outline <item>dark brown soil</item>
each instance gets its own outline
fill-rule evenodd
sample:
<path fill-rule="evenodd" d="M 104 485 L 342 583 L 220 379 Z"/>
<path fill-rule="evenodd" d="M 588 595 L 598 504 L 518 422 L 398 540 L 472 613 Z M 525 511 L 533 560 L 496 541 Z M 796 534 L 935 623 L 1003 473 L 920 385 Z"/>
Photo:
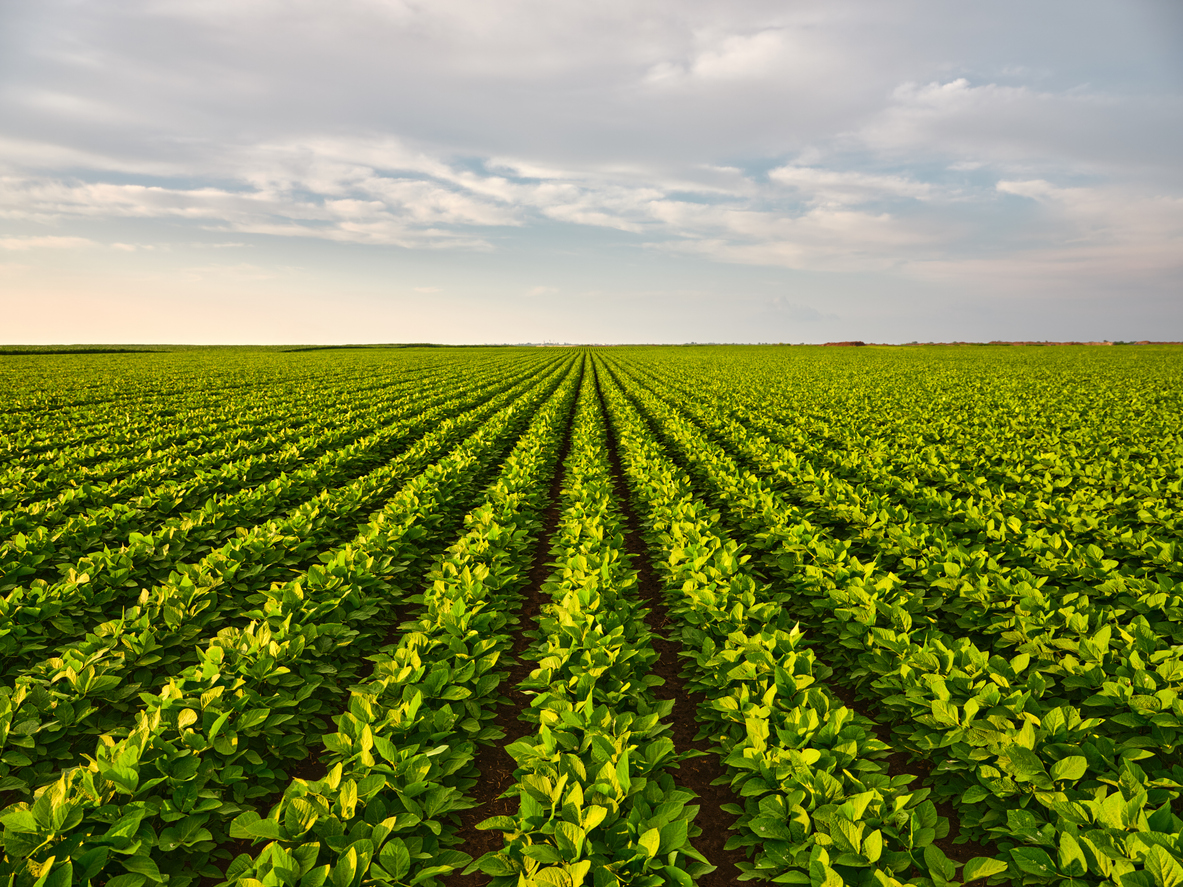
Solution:
<path fill-rule="evenodd" d="M 562 515 L 560 496 L 565 464 L 570 448 L 574 411 L 573 407 L 559 452 L 528 580 L 512 649 L 508 657 L 511 663 L 502 684 L 507 701 L 498 706 L 492 724 L 504 731 L 504 738 L 479 748 L 474 762 L 480 777 L 470 793 L 477 805 L 460 813 L 458 835 L 462 842 L 456 847 L 476 859 L 488 852 L 500 849 L 504 843 L 501 831 L 476 829 L 476 825 L 490 817 L 499 815 L 514 816 L 517 812 L 517 800 L 500 798 L 501 794 L 516 782 L 514 775 L 516 763 L 505 751 L 505 747 L 535 732 L 532 725 L 519 719 L 518 713 L 529 708 L 530 700 L 518 687 L 531 671 L 531 663 L 522 657 L 532 642 L 528 632 L 535 623 L 545 598 L 541 590 L 551 570 L 549 555 L 551 541 Z M 448 887 L 482 887 L 490 882 L 489 876 L 479 872 L 466 875 L 456 871 L 447 878 Z"/>
<path fill-rule="evenodd" d="M 309 782 L 317 781 L 325 777 L 328 771 L 327 765 L 320 759 L 320 754 L 323 750 L 323 745 L 309 749 L 310 753 L 308 757 L 292 766 L 288 770 L 288 774 L 291 779 L 299 779 Z M 282 795 L 274 802 L 278 803 Z"/>
<path fill-rule="evenodd" d="M 736 864 L 746 859 L 742 851 L 725 849 L 726 842 L 736 833 L 731 828 L 736 818 L 721 809 L 723 805 L 738 803 L 728 784 L 713 784 L 725 774 L 708 738 L 699 739 L 695 711 L 704 701 L 702 694 L 688 692 L 680 675 L 679 656 L 681 644 L 666 638 L 669 615 L 661 593 L 662 586 L 653 569 L 623 474 L 615 432 L 608 422 L 608 446 L 617 498 L 625 515 L 625 545 L 633 565 L 638 571 L 639 594 L 649 608 L 646 623 L 654 635 L 653 646 L 660 656 L 651 671 L 664 680 L 666 690 L 674 699 L 674 708 L 671 716 L 672 736 L 676 751 L 680 754 L 695 751 L 707 753 L 682 762 L 676 778 L 679 786 L 695 793 L 700 798 L 700 810 L 695 822 L 703 831 L 693 842 L 697 850 L 716 866 L 715 870 L 696 879 L 696 884 L 711 887 L 736 883 L 741 873 Z M 602 407 L 604 397 L 599 390 Z"/>
<path fill-rule="evenodd" d="M 327 773 L 327 767 L 319 757 L 324 748 L 319 744 L 314 744 L 309 747 L 309 754 L 305 759 L 293 763 L 285 762 L 285 771 L 289 779 L 300 779 L 311 782 L 323 778 Z M 215 852 L 226 854 L 212 863 L 224 870 L 239 855 L 245 853 L 253 857 L 257 855 L 260 848 L 249 839 L 230 839 L 215 848 Z M 266 815 L 283 798 L 283 791 L 279 791 L 258 801 L 253 803 L 262 815 Z M 199 887 L 212 887 L 225 881 L 224 877 L 203 876 L 199 881 Z"/>

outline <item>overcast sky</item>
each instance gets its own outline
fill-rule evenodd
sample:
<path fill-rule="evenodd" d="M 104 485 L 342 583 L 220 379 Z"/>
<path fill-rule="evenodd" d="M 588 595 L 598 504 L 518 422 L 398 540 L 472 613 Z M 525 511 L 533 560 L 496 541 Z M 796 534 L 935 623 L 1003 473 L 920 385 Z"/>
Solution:
<path fill-rule="evenodd" d="M 1175 0 L 764 2 L 497 0 L 36 0 L 0 0 L 0 342 L 770 341 L 1009 339 L 1183 339 L 1183 4 Z"/>

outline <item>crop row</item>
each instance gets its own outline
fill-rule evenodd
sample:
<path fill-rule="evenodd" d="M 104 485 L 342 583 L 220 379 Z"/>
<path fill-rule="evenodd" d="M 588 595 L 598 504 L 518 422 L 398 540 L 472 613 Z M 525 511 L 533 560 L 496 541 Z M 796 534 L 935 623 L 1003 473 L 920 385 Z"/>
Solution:
<path fill-rule="evenodd" d="M 58 768 L 77 763 L 82 737 L 116 735 L 130 725 L 142 691 L 156 692 L 174 675 L 199 660 L 197 644 L 221 632 L 239 629 L 272 602 L 277 588 L 300 582 L 319 568 L 308 563 L 332 563 L 351 547 L 332 548 L 362 520 L 369 509 L 410 481 L 459 442 L 469 440 L 451 457 L 465 486 L 499 460 L 502 450 L 529 410 L 540 404 L 559 381 L 556 375 L 541 387 L 533 383 L 525 394 L 517 388 L 474 410 L 444 422 L 383 468 L 340 490 L 323 492 L 283 521 L 261 524 L 195 564 L 181 566 L 163 585 L 141 592 L 139 600 L 114 619 L 18 677 L 10 688 L 0 688 L 0 790 L 26 791 L 53 780 Z M 379 538 L 389 518 L 383 510 L 360 529 L 356 543 Z M 438 521 L 463 501 L 461 497 L 430 520 Z M 391 577 L 401 568 L 392 560 L 387 567 Z M 385 509 L 403 501 L 398 493 Z"/>
<path fill-rule="evenodd" d="M 579 404 L 561 494 L 562 516 L 550 548 L 555 568 L 541 591 L 548 596 L 528 658 L 538 663 L 520 687 L 532 700 L 526 716 L 535 726 L 535 732 L 505 749 L 517 763 L 517 781 L 507 794 L 518 799 L 519 815 L 492 817 L 477 827 L 503 831 L 505 846 L 476 860 L 470 868 L 491 875 L 494 887 L 528 884 L 577 885 L 589 877 L 597 887 L 620 884 L 654 887 L 664 884 L 687 885 L 713 867 L 693 847 L 693 794 L 678 788 L 668 767 L 676 761 L 667 719 L 673 703 L 654 694 L 662 679 L 648 673 L 657 656 L 637 594 L 636 575 L 623 551 L 622 520 L 613 492 L 601 407 L 593 377 L 589 371 Z"/>
<path fill-rule="evenodd" d="M 386 372 L 362 379 L 318 380 L 318 384 L 297 387 L 287 378 L 282 385 L 257 385 L 221 398 L 199 388 L 197 392 L 184 391 L 184 404 L 177 404 L 174 397 L 156 397 L 126 413 L 113 410 L 108 401 L 92 405 L 65 420 L 67 429 L 81 429 L 73 436 L 48 430 L 54 450 L 7 461 L 0 477 L 0 503 L 18 510 L 52 507 L 46 499 L 86 500 L 90 496 L 120 495 L 118 485 L 141 474 L 167 473 L 186 459 L 220 452 L 227 439 L 248 441 L 267 432 L 304 424 L 309 416 L 325 415 L 329 423 L 343 422 L 360 406 L 363 411 L 392 391 L 457 384 L 457 368 L 444 366 L 435 372 L 412 373 L 392 381 Z M 463 375 L 503 375 L 507 368 L 491 361 L 487 368 Z M 9 435 L 9 442 L 27 442 L 28 434 Z M 38 415 L 38 425 L 53 424 L 51 415 Z M 325 405 L 343 402 L 343 406 L 327 411 Z"/>
<path fill-rule="evenodd" d="M 139 498 L 74 513 L 56 528 L 44 513 L 28 517 L 43 522 L 29 535 L 21 533 L 0 548 L 0 593 L 32 581 L 52 581 L 70 569 L 93 576 L 104 569 L 103 556 L 83 564 L 71 564 L 88 553 L 128 541 L 130 533 L 167 539 L 172 556 L 193 556 L 184 539 L 214 519 L 229 529 L 310 496 L 315 487 L 323 488 L 338 483 L 343 473 L 380 465 L 399 447 L 441 416 L 450 400 L 459 409 L 481 394 L 481 389 L 467 391 L 459 398 L 451 392 L 433 396 L 422 391 L 413 392 L 361 415 L 335 435 L 323 430 L 295 443 L 270 439 L 263 441 L 279 451 L 235 461 L 230 451 L 214 470 L 197 473 L 184 481 L 159 484 Z M 146 547 L 141 540 L 132 547 L 149 550 L 149 556 L 128 569 L 156 580 L 170 563 L 160 556 L 161 542 Z M 258 502 L 266 503 L 269 512 L 259 512 Z M 511 387 L 500 379 L 495 387 Z"/>
<path fill-rule="evenodd" d="M 368 474 L 413 442 L 424 431 L 445 418 L 461 415 L 484 398 L 524 387 L 528 382 L 500 380 L 476 387 L 458 397 L 419 397 L 417 404 L 407 404 L 401 422 L 393 422 L 358 441 L 328 451 L 307 466 L 258 486 L 246 485 L 238 494 L 209 502 L 197 510 L 168 521 L 156 529 L 144 526 L 129 536 L 127 544 L 113 551 L 106 549 L 80 556 L 76 562 L 57 565 L 63 577 L 56 582 L 36 579 L 23 589 L 11 586 L 27 574 L 44 570 L 43 561 L 88 550 L 89 525 L 83 520 L 79 539 L 67 539 L 60 551 L 52 550 L 57 540 L 46 532 L 25 541 L 8 564 L 8 575 L 0 583 L 0 590 L 10 592 L 0 607 L 14 623 L 23 623 L 42 635 L 32 640 L 39 645 L 62 640 L 73 632 L 90 630 L 110 614 L 105 602 L 116 601 L 130 589 L 166 581 L 177 565 L 210 555 L 247 527 L 266 525 L 294 506 L 309 503 L 317 507 L 317 493 L 355 480 L 360 472 L 368 478 L 363 483 L 382 479 L 382 472 Z M 38 647 L 17 646 L 10 631 L 5 651 L 8 658 L 26 656 Z M 87 611 L 78 609 L 84 599 Z"/>
<path fill-rule="evenodd" d="M 1094 583 L 1108 579 L 1163 582 L 1169 592 L 1182 576 L 1179 553 L 1183 540 L 1178 503 L 1163 499 L 1164 491 L 1140 489 L 1133 473 L 1105 490 L 1089 485 L 1067 491 L 1061 460 L 1055 453 L 1040 454 L 1045 483 L 1019 485 L 990 483 L 931 448 L 909 463 L 905 447 L 845 449 L 812 434 L 808 423 L 789 423 L 769 411 L 766 404 L 738 398 L 725 400 L 724 418 L 706 420 L 708 430 L 726 431 L 726 426 L 736 422 L 774 442 L 780 450 L 774 469 L 785 488 L 791 488 L 818 510 L 824 509 L 847 525 L 852 540 L 894 568 L 935 570 L 930 578 L 964 585 L 979 576 L 1005 573 L 1030 584 Z M 650 388 L 695 416 L 718 416 L 719 399 L 707 401 L 685 390 L 683 381 L 648 374 Z M 941 575 L 941 560 L 913 563 L 922 549 L 950 550 L 963 559 L 955 576 Z M 751 457 L 741 447 L 736 453 L 743 460 Z M 1144 484 L 1157 487 L 1157 482 L 1144 475 Z M 822 490 L 812 489 L 815 480 L 826 485 Z M 757 473 L 768 471 L 767 461 Z"/>
<path fill-rule="evenodd" d="M 795 412 L 780 404 L 766 384 L 715 386 L 708 400 L 788 447 L 801 461 L 800 470 L 826 472 L 858 484 L 860 494 L 871 494 L 863 509 L 873 521 L 878 513 L 876 497 L 899 501 L 919 516 L 937 521 L 963 540 L 1015 555 L 1014 539 L 1053 557 L 1061 547 L 1098 545 L 1126 571 L 1176 572 L 1179 559 L 1173 547 L 1181 538 L 1180 513 L 1183 460 L 1171 457 L 1169 437 L 1148 435 L 1161 420 L 1152 413 L 1135 422 L 1100 433 L 1099 421 L 1077 421 L 1048 441 L 1044 428 L 1052 423 L 1032 426 L 1029 439 L 1009 442 L 1005 455 L 985 441 L 998 432 L 1000 414 L 1015 422 L 1013 403 L 984 413 L 971 422 L 933 424 L 933 418 L 918 410 L 874 411 L 881 427 L 859 433 L 834 427 L 833 413 Z M 704 388 L 692 377 L 655 374 L 651 365 L 634 363 L 629 368 L 651 378 L 661 390 L 701 397 Z M 1064 398 L 1041 398 L 1040 409 L 1051 411 L 1065 404 Z M 965 435 L 967 424 L 978 436 L 972 449 L 956 439 Z M 1017 562 L 1039 570 L 1040 556 L 1029 553 Z"/>
<path fill-rule="evenodd" d="M 481 388 L 455 402 L 430 409 L 404 427 L 384 428 L 364 442 L 328 455 L 309 468 L 200 511 L 155 533 L 132 538 L 129 546 L 84 557 L 56 584 L 37 583 L 10 593 L 3 603 L 7 624 L 1 635 L 6 661 L 18 666 L 39 651 L 71 643 L 80 634 L 111 635 L 101 626 L 110 619 L 127 619 L 126 608 L 146 605 L 135 597 L 145 583 L 169 588 L 184 580 L 194 587 L 228 585 L 233 593 L 235 577 L 242 575 L 237 590 L 245 591 L 250 583 L 281 580 L 302 569 L 323 545 L 343 536 L 387 493 L 455 439 L 477 427 L 481 421 L 536 382 L 530 379 L 514 385 L 499 384 L 488 391 Z M 417 441 L 407 431 L 428 428 L 446 418 L 451 420 Z M 385 461 L 402 449 L 396 460 Z M 493 396 L 481 407 L 482 397 Z"/>
<path fill-rule="evenodd" d="M 347 709 L 335 719 L 336 732 L 325 734 L 320 759 L 328 774 L 319 780 L 294 780 L 266 818 L 249 812 L 233 821 L 231 835 L 265 845 L 256 854 L 240 854 L 226 870 L 228 883 L 290 885 L 433 884 L 471 859 L 453 848 L 454 830 L 447 815 L 468 805 L 464 793 L 478 777 L 473 766 L 475 743 L 494 741 L 501 731 L 491 725 L 518 609 L 549 481 L 579 384 L 573 378 L 534 420 L 478 506 L 465 518 L 465 532 L 432 567 L 416 618 L 405 624 L 397 644 L 374 657 L 374 674 L 353 688 Z"/>
<path fill-rule="evenodd" d="M 797 506 L 797 514 L 847 545 L 851 554 L 863 561 L 872 560 L 910 585 L 932 589 L 927 605 L 938 625 L 949 633 L 971 635 L 994 651 L 1013 647 L 1053 666 L 1064 646 L 1091 635 L 1105 625 L 1120 626 L 1133 617 L 1143 616 L 1162 637 L 1179 639 L 1179 594 L 1174 580 L 1161 574 L 1153 578 L 1133 574 L 1093 545 L 1076 547 L 1064 540 L 1055 553 L 1040 544 L 1038 534 L 1021 535 L 992 549 L 978 539 L 952 535 L 942 521 L 917 519 L 896 503 L 868 510 L 866 486 L 817 472 L 798 453 L 732 420 L 708 413 L 701 405 L 678 400 L 675 411 L 687 414 L 727 450 L 713 449 L 725 470 L 737 474 L 749 466 L 782 497 Z M 675 431 L 661 416 L 653 415 L 657 428 L 666 435 Z M 714 446 L 702 438 L 695 446 Z M 647 401 L 655 406 L 662 400 L 656 396 Z"/>
<path fill-rule="evenodd" d="M 912 880 L 918 870 L 937 883 L 951 882 L 956 868 L 934 842 L 949 831 L 923 789 L 912 787 L 914 775 L 886 775 L 887 746 L 874 736 L 872 723 L 839 703 L 820 681 L 830 670 L 818 664 L 773 588 L 751 574 L 740 551 L 687 478 L 661 451 L 641 416 L 607 374 L 602 375 L 604 389 L 634 497 L 646 515 L 655 565 L 665 580 L 684 649 L 690 651 L 687 669 L 692 686 L 708 698 L 699 713 L 744 806 L 737 810 L 738 845 L 752 848 L 753 862 L 744 867 L 745 877 L 809 884 L 837 877 L 850 884 L 926 883 Z M 973 861 L 965 879 L 989 875 L 991 860 Z"/>
<path fill-rule="evenodd" d="M 1179 788 L 1174 753 L 1179 651 L 1143 617 L 1127 627 L 1106 625 L 1087 633 L 1088 620 L 1064 605 L 1088 606 L 1076 594 L 1049 601 L 1046 611 L 1057 620 L 1033 620 L 983 651 L 970 637 L 946 633 L 938 627 L 939 588 L 905 584 L 896 575 L 852 555 L 847 542 L 813 526 L 802 511 L 757 476 L 742 471 L 685 420 L 634 390 L 686 460 L 761 554 L 761 566 L 779 581 L 777 603 L 825 643 L 827 661 L 865 694 L 894 725 L 894 742 L 936 764 L 934 789 L 957 805 L 964 833 L 998 841 L 1010 866 L 1007 876 L 1014 883 L 1051 883 L 1067 878 L 1089 883 L 1126 877 L 1129 884 L 1180 864 L 1180 822 L 1170 810 Z M 1033 639 L 1060 653 L 1041 662 L 1014 648 Z M 1093 616 L 1110 623 L 1111 612 L 1101 605 Z M 997 655 L 1007 642 L 1013 646 L 1008 656 Z"/>
<path fill-rule="evenodd" d="M 139 472 L 156 470 L 161 462 L 217 450 L 220 433 L 235 427 L 241 439 L 302 422 L 311 414 L 339 413 L 341 417 L 390 391 L 415 388 L 417 383 L 455 385 L 468 375 L 500 375 L 513 371 L 514 362 L 488 359 L 465 371 L 456 366 L 424 364 L 417 373 L 413 364 L 400 373 L 381 370 L 363 375 L 332 373 L 293 378 L 285 372 L 276 378 L 275 368 L 264 370 L 224 390 L 211 390 L 207 381 L 189 377 L 178 391 L 156 391 L 160 380 L 149 375 L 146 381 L 153 383 L 151 395 L 135 403 L 120 403 L 116 395 L 72 410 L 37 410 L 35 423 L 24 421 L 27 431 L 0 434 L 0 444 L 29 447 L 33 436 L 44 433 L 47 449 L 38 449 L 7 459 L 0 486 L 17 507 L 88 484 L 101 487 Z M 549 362 L 554 356 L 538 355 L 535 362 Z M 325 409 L 330 404 L 342 404 L 341 409 Z"/>
<path fill-rule="evenodd" d="M 727 843 L 743 880 L 828 887 L 955 887 L 960 884 L 1173 887 L 1183 883 L 1183 597 L 1177 545 L 1180 468 L 1171 373 L 1154 362 L 1079 364 L 1101 386 L 1084 392 L 1054 355 L 1007 358 L 1056 390 L 1032 390 L 996 372 L 994 352 L 887 357 L 864 353 L 624 349 L 620 351 L 281 355 L 245 358 L 215 372 L 211 357 L 129 359 L 67 386 L 45 362 L 0 419 L 14 460 L 0 561 L 0 879 L 21 887 L 74 884 L 438 885 L 452 878 L 490 878 L 493 887 L 652 887 L 717 882 L 722 873 L 694 847 L 720 811 L 736 818 Z M 480 824 L 501 845 L 473 860 L 460 836 L 479 786 L 477 747 L 499 742 L 511 666 L 525 735 L 503 748 L 516 767 L 507 798 L 517 811 Z M 714 811 L 678 781 L 686 714 L 669 692 L 685 695 L 735 802 Z M 624 528 L 641 529 L 663 602 L 641 595 Z M 23 444 L 10 433 L 39 409 L 48 414 Z M 522 619 L 523 593 L 544 601 L 535 623 Z M 682 674 L 673 688 L 660 678 L 679 649 Z M 545 581 L 531 561 L 544 542 L 551 556 Z M 557 508 L 557 525 L 540 538 L 546 508 Z"/>
<path fill-rule="evenodd" d="M 214 852 L 227 841 L 231 820 L 284 789 L 291 782 L 284 768 L 306 757 L 328 706 L 359 678 L 364 657 L 379 649 L 391 619 L 390 602 L 412 593 L 424 558 L 429 557 L 433 540 L 448 533 L 449 517 L 466 499 L 464 491 L 484 463 L 554 390 L 553 384 L 524 397 L 484 425 L 459 448 L 411 480 L 352 542 L 297 580 L 272 586 L 242 626 L 225 628 L 198 649 L 198 662 L 183 669 L 170 668 L 168 684 L 146 699 L 125 739 L 101 741 L 89 766 L 68 769 L 30 805 L 19 804 L 2 818 L 11 871 L 20 882 L 25 878 L 91 879 L 102 873 L 120 887 L 153 882 L 165 874 L 178 884 L 213 873 Z M 404 572 L 410 585 L 395 584 Z"/>
<path fill-rule="evenodd" d="M 301 450 L 320 437 L 359 428 L 372 428 L 375 417 L 391 404 L 432 388 L 432 379 L 426 378 L 399 386 L 383 385 L 372 390 L 361 388 L 322 391 L 292 400 L 282 400 L 278 406 L 261 414 L 236 412 L 245 405 L 233 403 L 189 416 L 169 416 L 170 432 L 137 438 L 135 454 L 124 454 L 116 447 L 104 446 L 105 460 L 81 472 L 77 464 L 55 463 L 51 471 L 12 466 L 7 469 L 9 508 L 0 524 L 0 532 L 7 536 L 39 527 L 57 527 L 72 515 L 131 501 L 172 480 L 181 483 L 238 460 L 289 449 Z M 359 400 L 345 410 L 324 411 L 323 404 L 345 395 Z M 34 487 L 31 482 L 40 475 L 40 482 Z M 173 497 L 184 503 L 185 496 Z"/>

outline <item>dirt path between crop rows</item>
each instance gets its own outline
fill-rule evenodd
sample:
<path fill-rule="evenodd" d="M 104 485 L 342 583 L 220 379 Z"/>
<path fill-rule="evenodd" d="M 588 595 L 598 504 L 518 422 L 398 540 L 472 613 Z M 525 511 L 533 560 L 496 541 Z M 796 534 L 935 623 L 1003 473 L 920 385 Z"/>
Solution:
<path fill-rule="evenodd" d="M 885 718 L 875 699 L 856 692 L 854 683 L 845 669 L 832 663 L 823 644 L 809 643 L 817 662 L 832 673 L 822 683 L 845 706 L 870 721 L 875 736 L 892 750 L 885 759 L 887 776 L 894 777 L 907 774 L 917 778 L 912 788 L 931 787 L 940 776 L 932 773 L 934 766 L 929 759 L 914 757 L 902 749 L 896 739 L 890 719 Z M 956 807 L 947 799 L 932 799 L 938 814 L 949 823 L 949 833 L 933 842 L 950 859 L 961 865 L 976 856 L 1000 858 L 1000 852 L 993 842 L 981 843 L 967 839 L 958 843 L 961 837 L 960 820 Z M 696 466 L 676 454 L 676 448 L 662 433 L 657 420 L 645 410 L 637 399 L 632 400 L 647 424 L 677 463 L 692 475 L 696 492 L 718 510 L 724 525 L 733 539 L 744 542 L 744 534 L 731 512 L 727 502 L 718 495 L 712 494 Z M 760 467 L 734 448 L 714 429 L 696 417 L 678 410 L 708 439 L 727 452 L 745 470 L 760 474 Z M 852 529 L 842 521 L 830 521 L 827 525 L 837 538 L 841 538 Z M 757 559 L 751 564 L 765 583 L 768 579 Z"/>
<path fill-rule="evenodd" d="M 721 810 L 721 805 L 737 801 L 728 786 L 711 784 L 723 773 L 707 739 L 695 740 L 699 728 L 694 716 L 702 695 L 687 693 L 679 673 L 678 654 L 681 646 L 664 637 L 669 615 L 661 595 L 661 585 L 651 565 L 623 476 L 615 435 L 605 409 L 610 461 L 617 500 L 625 519 L 625 545 L 633 567 L 638 570 L 638 591 L 650 611 L 646 618 L 659 658 L 652 671 L 666 681 L 665 686 L 675 701 L 671 722 L 676 752 L 703 751 L 707 754 L 683 762 L 676 776 L 679 786 L 697 793 L 701 808 L 695 823 L 704 829 L 694 846 L 719 868 L 696 881 L 704 887 L 735 884 L 740 874 L 734 863 L 744 858 L 742 852 L 724 850 L 734 818 Z M 472 794 L 478 805 L 461 813 L 460 848 L 475 858 L 504 846 L 501 831 L 475 829 L 478 822 L 495 815 L 515 816 L 517 800 L 499 798 L 514 782 L 515 763 L 503 748 L 532 732 L 533 726 L 518 719 L 518 713 L 528 707 L 529 699 L 517 687 L 528 676 L 532 663 L 522 658 L 532 640 L 527 634 L 545 601 L 540 589 L 552 570 L 549 561 L 550 542 L 561 518 L 560 494 L 573 430 L 569 423 L 563 440 L 520 613 L 521 620 L 511 655 L 513 660 L 502 687 L 510 703 L 500 706 L 493 723 L 505 731 L 505 738 L 478 751 L 476 762 L 481 777 Z M 478 872 L 469 875 L 455 874 L 448 877 L 448 887 L 486 887 L 491 877 Z"/>
<path fill-rule="evenodd" d="M 704 830 L 692 843 L 717 869 L 695 880 L 701 887 L 717 887 L 736 883 L 741 873 L 736 864 L 746 858 L 741 850 L 725 850 L 725 844 L 735 833 L 731 827 L 736 818 L 722 810 L 722 805 L 738 803 L 728 784 L 713 784 L 725 774 L 708 738 L 696 739 L 699 728 L 694 712 L 705 700 L 702 694 L 688 692 L 680 675 L 679 655 L 681 644 L 666 637 L 669 614 L 661 593 L 662 585 L 653 568 L 623 472 L 615 430 L 609 418 L 597 374 L 596 385 L 608 432 L 608 448 L 617 499 L 625 518 L 625 545 L 633 566 L 638 570 L 638 590 L 649 609 L 645 622 L 654 635 L 654 647 L 660 656 L 651 671 L 665 680 L 666 693 L 675 699 L 671 719 L 675 749 L 680 754 L 697 750 L 706 754 L 682 762 L 675 777 L 678 786 L 695 792 L 700 802 L 700 810 L 694 822 Z"/>
<path fill-rule="evenodd" d="M 518 800 L 500 798 L 501 794 L 515 783 L 516 761 L 504 750 L 507 746 L 533 733 L 534 726 L 519 719 L 519 713 L 529 708 L 530 699 L 518 688 L 531 671 L 532 663 L 523 657 L 533 641 L 527 633 L 535 626 L 542 605 L 546 599 L 541 590 L 551 571 L 550 546 L 562 515 L 560 497 L 578 404 L 578 388 L 558 454 L 526 587 L 523 591 L 518 627 L 508 658 L 512 661 L 499 689 L 510 700 L 498 706 L 492 725 L 503 729 L 505 736 L 493 743 L 479 747 L 474 761 L 480 777 L 470 793 L 477 805 L 459 813 L 461 843 L 456 847 L 475 858 L 504 846 L 503 833 L 497 830 L 478 830 L 475 825 L 492 816 L 516 816 Z M 447 877 L 448 887 L 483 887 L 489 883 L 491 877 L 478 871 L 467 875 L 456 872 Z M 582 387 L 583 376 L 589 372 L 585 358 L 578 387 Z"/>

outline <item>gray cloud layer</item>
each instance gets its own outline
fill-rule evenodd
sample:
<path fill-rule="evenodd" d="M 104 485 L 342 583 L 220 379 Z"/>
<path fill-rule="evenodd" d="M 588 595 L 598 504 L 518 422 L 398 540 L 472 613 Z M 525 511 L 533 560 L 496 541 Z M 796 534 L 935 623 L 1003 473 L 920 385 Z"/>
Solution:
<path fill-rule="evenodd" d="M 852 277 L 849 312 L 873 297 L 875 279 L 909 280 L 949 292 L 1002 286 L 1032 293 L 1087 292 L 1117 299 L 1134 287 L 1170 304 L 1183 274 L 1183 177 L 1178 159 L 1183 137 L 1183 16 L 1171 2 L 933 3 L 596 3 L 349 0 L 333 5 L 265 0 L 167 0 L 107 3 L 49 0 L 5 11 L 0 36 L 0 249 L 28 254 L 44 247 L 90 249 L 96 241 L 128 247 L 126 225 L 155 220 L 162 239 L 177 239 L 177 227 L 211 240 L 266 237 L 297 245 L 308 240 L 473 256 L 541 243 L 554 226 L 617 233 L 671 265 L 691 259 Z M 776 296 L 777 313 L 805 323 L 838 316 L 795 297 Z"/>

